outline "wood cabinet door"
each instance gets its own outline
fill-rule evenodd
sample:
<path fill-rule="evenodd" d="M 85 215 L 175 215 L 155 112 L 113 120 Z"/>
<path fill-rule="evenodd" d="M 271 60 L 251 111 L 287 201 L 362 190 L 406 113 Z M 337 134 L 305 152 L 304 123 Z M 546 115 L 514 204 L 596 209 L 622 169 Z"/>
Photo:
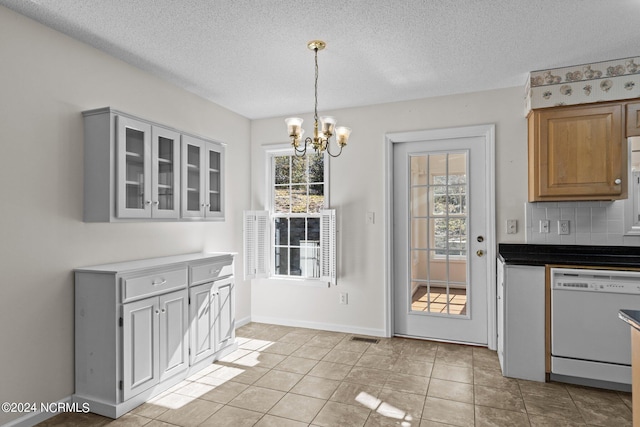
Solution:
<path fill-rule="evenodd" d="M 215 302 L 216 306 L 216 351 L 226 346 L 228 342 L 233 341 L 235 334 L 235 320 L 234 279 L 232 277 L 216 282 Z"/>
<path fill-rule="evenodd" d="M 635 103 L 630 103 L 626 105 L 626 137 L 636 136 L 640 136 L 640 102 Z"/>
<path fill-rule="evenodd" d="M 534 111 L 530 117 L 530 143 L 533 138 L 533 146 L 530 146 L 530 201 L 553 200 L 608 200 L 626 197 L 627 179 L 627 159 L 622 130 L 622 106 L 618 104 L 608 104 L 601 106 L 585 106 Z"/>
<path fill-rule="evenodd" d="M 190 308 L 190 330 L 191 364 L 194 364 L 212 355 L 215 351 L 215 333 L 214 329 L 215 315 L 214 297 L 215 289 L 212 282 L 189 288 Z"/>
<path fill-rule="evenodd" d="M 159 310 L 157 297 L 152 297 L 123 305 L 123 400 L 126 400 L 150 388 L 159 382 L 159 356 L 157 348 L 159 337 L 158 318 Z"/>
<path fill-rule="evenodd" d="M 159 328 L 160 333 L 159 346 L 160 382 L 187 370 L 189 366 L 188 353 L 188 348 L 189 342 L 187 337 L 188 325 L 188 310 L 187 306 L 188 294 L 187 290 L 185 289 L 159 296 L 160 321 Z"/>

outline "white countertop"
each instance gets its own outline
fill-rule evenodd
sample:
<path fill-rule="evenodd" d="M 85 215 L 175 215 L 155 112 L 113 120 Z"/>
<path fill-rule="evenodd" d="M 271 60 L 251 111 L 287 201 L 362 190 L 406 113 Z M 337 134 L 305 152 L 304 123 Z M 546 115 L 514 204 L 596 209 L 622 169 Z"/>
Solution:
<path fill-rule="evenodd" d="M 119 262 L 91 266 L 81 267 L 74 269 L 75 272 L 94 272 L 115 273 L 124 272 L 159 266 L 168 266 L 172 264 L 176 264 L 202 260 L 219 257 L 235 256 L 238 253 L 230 252 L 202 252 L 170 256 L 153 258 Z"/>

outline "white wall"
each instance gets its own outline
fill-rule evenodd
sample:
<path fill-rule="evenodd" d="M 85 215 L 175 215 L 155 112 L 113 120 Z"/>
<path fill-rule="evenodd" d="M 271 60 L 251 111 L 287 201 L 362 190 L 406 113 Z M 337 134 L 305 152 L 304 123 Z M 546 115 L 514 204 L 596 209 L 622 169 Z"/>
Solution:
<path fill-rule="evenodd" d="M 73 318 L 73 268 L 86 265 L 207 250 L 241 252 L 242 222 L 240 213 L 250 205 L 249 155 L 250 125 L 249 120 L 162 81 L 124 63 L 0 6 L 0 218 L 0 402 L 55 402 L 74 393 Z M 227 143 L 227 220 L 219 223 L 157 223 L 91 224 L 82 222 L 83 154 L 82 110 L 110 106 L 160 123 Z M 237 318 L 247 318 L 250 314 L 250 287 L 238 277 Z M 0 425 L 20 416 L 0 412 Z M 235 269 L 242 272 L 241 255 Z"/>
<path fill-rule="evenodd" d="M 384 331 L 385 264 L 384 201 L 384 137 L 386 133 L 464 126 L 492 123 L 496 123 L 496 158 L 497 242 L 523 243 L 525 239 L 524 203 L 527 197 L 527 130 L 523 110 L 523 87 L 505 89 L 387 104 L 320 113 L 335 115 L 339 125 L 347 125 L 353 129 L 349 144 L 341 156 L 330 161 L 330 206 L 338 209 L 339 243 L 339 286 L 331 288 L 308 286 L 302 283 L 283 280 L 255 280 L 252 284 L 252 319 L 258 320 L 381 335 Z M 265 195 L 264 144 L 287 143 L 284 117 L 252 121 L 252 209 L 263 209 Z M 518 234 L 506 235 L 505 224 L 507 219 L 518 219 Z M 338 305 L 338 292 L 348 292 L 349 305 Z M 366 223 L 367 211 L 375 212 L 375 225 Z M 313 118 L 308 114 L 303 116 L 307 129 Z"/>

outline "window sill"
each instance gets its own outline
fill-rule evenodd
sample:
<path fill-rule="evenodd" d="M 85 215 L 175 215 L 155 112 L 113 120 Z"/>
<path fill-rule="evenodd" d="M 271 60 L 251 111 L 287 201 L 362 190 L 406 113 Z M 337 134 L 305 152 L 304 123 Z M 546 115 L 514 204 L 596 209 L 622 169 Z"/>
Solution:
<path fill-rule="evenodd" d="M 313 287 L 328 287 L 328 282 L 319 279 L 303 278 L 288 277 L 274 276 L 270 276 L 262 280 L 271 283 L 276 283 L 292 285 L 298 286 Z"/>

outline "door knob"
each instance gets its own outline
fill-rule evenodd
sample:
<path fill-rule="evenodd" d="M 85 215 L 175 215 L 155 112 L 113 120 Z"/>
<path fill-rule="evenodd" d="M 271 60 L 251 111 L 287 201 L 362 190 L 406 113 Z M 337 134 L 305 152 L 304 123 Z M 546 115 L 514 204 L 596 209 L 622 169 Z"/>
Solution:
<path fill-rule="evenodd" d="M 615 179 L 614 183 L 617 185 L 621 184 L 621 182 L 622 182 L 620 178 L 616 178 L 618 179 Z"/>
<path fill-rule="evenodd" d="M 480 235 L 480 236 L 477 237 L 477 241 L 479 242 L 483 242 L 484 241 L 484 237 Z"/>
<path fill-rule="evenodd" d="M 484 255 L 484 251 L 482 250 L 478 250 L 477 249 L 476 254 L 478 257 L 482 257 Z"/>

